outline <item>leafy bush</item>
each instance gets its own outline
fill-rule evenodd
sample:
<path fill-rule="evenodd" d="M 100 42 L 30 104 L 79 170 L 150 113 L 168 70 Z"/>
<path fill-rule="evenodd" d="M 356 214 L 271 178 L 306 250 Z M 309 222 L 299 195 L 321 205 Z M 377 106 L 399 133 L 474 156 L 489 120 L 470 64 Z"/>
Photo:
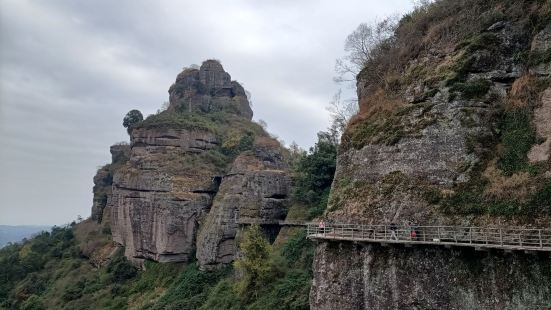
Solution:
<path fill-rule="evenodd" d="M 35 295 L 31 295 L 21 306 L 20 310 L 40 310 L 45 309 L 43 301 L 39 296 Z"/>
<path fill-rule="evenodd" d="M 142 113 L 138 110 L 133 110 L 129 111 L 125 116 L 123 120 L 123 127 L 127 128 L 129 133 L 135 124 L 139 123 L 139 122 L 143 121 L 143 117 Z"/>
<path fill-rule="evenodd" d="M 327 204 L 330 188 L 332 183 L 336 168 L 337 145 L 330 139 L 328 139 L 327 134 L 320 133 L 318 136 L 318 141 L 312 149 L 311 147 L 308 154 L 302 157 L 294 168 L 293 175 L 293 185 L 294 183 L 293 200 L 306 204 L 312 218 L 323 213 Z"/>
<path fill-rule="evenodd" d="M 281 255 L 286 261 L 288 265 L 293 267 L 302 268 L 305 270 L 309 270 L 312 263 L 313 251 L 313 247 L 310 241 L 306 239 L 306 230 L 301 230 L 290 237 L 285 244 L 281 247 L 280 251 Z"/>
<path fill-rule="evenodd" d="M 204 303 L 199 309 L 204 310 L 216 309 L 239 310 L 244 308 L 244 307 L 237 295 L 234 284 L 230 279 L 223 279 L 212 289 L 208 297 Z"/>
<path fill-rule="evenodd" d="M 258 310 L 269 309 L 309 309 L 309 294 L 312 276 L 304 270 L 292 270 L 286 274 L 283 278 L 277 279 L 270 291 L 262 295 L 253 303 L 245 309 L 254 309 Z"/>
<path fill-rule="evenodd" d="M 177 263 L 172 263 L 168 264 L 151 261 L 146 261 L 144 264 L 144 271 L 139 272 L 135 282 L 131 283 L 131 293 L 136 293 L 141 294 L 153 290 L 158 287 L 168 287 L 172 285 L 179 276 L 181 272 L 185 270 L 185 264 Z"/>
<path fill-rule="evenodd" d="M 226 269 L 213 272 L 202 272 L 194 265 L 189 265 L 178 278 L 166 293 L 151 309 L 197 309 L 205 302 L 210 291 L 222 277 L 224 277 L 228 272 Z"/>
<path fill-rule="evenodd" d="M 134 278 L 137 274 L 137 268 L 132 265 L 124 256 L 119 256 L 110 262 L 107 268 L 107 272 L 111 274 L 113 281 L 118 282 L 122 282 L 129 279 Z"/>
<path fill-rule="evenodd" d="M 63 298 L 65 301 L 69 301 L 77 299 L 81 297 L 83 293 L 86 283 L 84 279 L 81 279 L 74 284 L 70 283 L 65 289 L 63 294 Z"/>
<path fill-rule="evenodd" d="M 251 150 L 253 147 L 255 139 L 254 133 L 250 132 L 246 132 L 245 134 L 239 137 L 235 137 L 226 140 L 222 146 L 222 154 L 229 156 L 236 156 L 244 151 Z"/>
<path fill-rule="evenodd" d="M 273 276 L 273 267 L 270 262 L 270 258 L 272 254 L 272 249 L 270 245 L 258 225 L 251 225 L 245 232 L 240 243 L 240 257 L 233 263 L 241 277 L 237 285 L 237 291 L 241 298 L 246 301 L 256 297 L 263 288 L 268 279 Z"/>

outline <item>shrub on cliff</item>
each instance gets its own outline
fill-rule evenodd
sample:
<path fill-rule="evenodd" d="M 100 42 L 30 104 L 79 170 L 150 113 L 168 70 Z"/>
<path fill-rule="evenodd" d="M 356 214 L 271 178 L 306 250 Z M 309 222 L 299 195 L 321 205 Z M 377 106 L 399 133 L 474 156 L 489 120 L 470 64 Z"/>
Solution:
<path fill-rule="evenodd" d="M 247 132 L 243 135 L 238 132 L 233 132 L 227 136 L 223 144 L 221 150 L 224 155 L 230 156 L 234 157 L 243 152 L 252 149 L 254 143 L 255 137 L 253 132 Z"/>
<path fill-rule="evenodd" d="M 273 252 L 271 246 L 262 233 L 259 225 L 252 225 L 245 231 L 240 245 L 241 255 L 234 263 L 240 278 L 237 284 L 237 292 L 245 302 L 257 297 L 264 286 L 274 275 L 277 270 L 271 260 Z"/>
<path fill-rule="evenodd" d="M 528 164 L 527 153 L 536 142 L 536 135 L 535 130 L 532 125 L 530 111 L 526 109 L 521 108 L 508 111 L 503 115 L 501 130 L 502 134 L 503 153 L 501 156 L 500 167 L 505 173 L 509 175 L 513 173 L 527 168 Z"/>
<path fill-rule="evenodd" d="M 126 130 L 130 133 L 131 128 L 136 124 L 142 121 L 143 121 L 143 117 L 142 113 L 138 110 L 133 110 L 129 111 L 125 116 L 123 120 L 123 126 L 128 129 Z"/>
<path fill-rule="evenodd" d="M 293 195 L 293 199 L 299 202 L 307 205 L 310 211 L 310 217 L 316 216 L 322 213 L 325 209 L 336 167 L 337 145 L 332 137 L 327 133 L 321 131 L 318 135 L 318 141 L 314 147 L 310 148 L 309 153 L 302 157 L 298 162 L 295 168 L 293 179 L 294 190 Z"/>
<path fill-rule="evenodd" d="M 195 264 L 190 264 L 184 271 L 180 273 L 178 277 L 163 297 L 158 300 L 152 309 L 197 309 L 205 303 L 210 292 L 219 280 L 228 274 L 226 269 L 210 272 L 203 272 L 199 270 Z"/>
<path fill-rule="evenodd" d="M 111 261 L 107 268 L 107 272 L 111 274 L 112 278 L 115 282 L 121 282 L 132 278 L 137 275 L 137 270 L 126 258 L 121 256 Z"/>

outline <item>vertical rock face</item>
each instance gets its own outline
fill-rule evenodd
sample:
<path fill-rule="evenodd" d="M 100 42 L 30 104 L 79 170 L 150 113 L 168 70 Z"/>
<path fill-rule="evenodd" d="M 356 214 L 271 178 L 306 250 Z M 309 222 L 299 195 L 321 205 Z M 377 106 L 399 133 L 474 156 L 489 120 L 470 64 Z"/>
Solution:
<path fill-rule="evenodd" d="M 253 114 L 248 101 L 245 91 L 241 85 L 235 81 L 231 81 L 231 77 L 217 60 L 207 60 L 201 65 L 200 69 L 194 69 L 188 68 L 178 75 L 176 82 L 169 88 L 170 102 L 169 110 L 174 111 L 183 111 L 192 112 L 196 111 L 209 112 L 223 111 L 237 114 L 251 120 Z"/>
<path fill-rule="evenodd" d="M 138 263 L 145 259 L 167 262 L 187 261 L 195 251 L 203 269 L 212 269 L 231 262 L 236 252 L 235 236 L 239 224 L 275 224 L 286 215 L 286 204 L 289 188 L 288 168 L 282 156 L 281 146 L 258 125 L 251 122 L 252 113 L 244 89 L 225 72 L 219 62 L 210 60 L 203 63 L 200 69 L 184 69 L 170 89 L 170 105 L 168 110 L 148 118 L 130 128 L 131 141 L 126 161 L 122 162 L 114 169 L 101 169 L 95 179 L 109 194 L 107 199 L 94 201 L 93 216 L 99 219 L 98 210 L 110 210 L 112 235 L 114 241 L 124 246 L 126 257 Z M 112 149 L 113 158 L 123 156 L 118 149 Z"/>
<path fill-rule="evenodd" d="M 314 279 L 311 293 L 310 302 L 312 309 L 453 309 L 539 309 L 549 304 L 551 292 L 551 269 L 548 257 L 522 254 L 513 254 L 503 255 L 498 253 L 478 252 L 473 249 L 452 250 L 435 247 L 419 247 L 409 248 L 399 247 L 361 246 L 349 243 L 323 243 L 316 248 L 314 267 Z"/>
<path fill-rule="evenodd" d="M 549 210 L 551 181 L 548 136 L 548 88 L 550 84 L 548 32 L 550 28 L 546 18 L 534 32 L 526 12 L 550 11 L 539 4 L 522 3 L 506 12 L 516 12 L 514 17 L 504 15 L 498 23 L 468 22 L 471 10 L 478 10 L 481 21 L 502 9 L 474 0 L 458 3 L 459 11 L 437 19 L 462 28 L 460 33 L 440 22 L 428 26 L 417 52 L 394 69 L 379 73 L 389 79 L 378 85 L 368 67 L 358 75 L 359 113 L 352 121 L 343 137 L 326 217 L 337 222 L 355 222 L 379 224 L 416 222 L 420 225 L 522 226 L 550 227 L 551 222 Z M 468 249 L 452 249 L 416 246 L 412 248 L 331 242 L 322 242 L 317 245 L 314 261 L 314 280 L 310 295 L 311 309 L 532 309 L 551 304 L 551 262 L 548 257 L 497 252 L 481 253 Z M 418 21 L 403 21 L 409 28 L 397 30 L 397 49 L 412 44 L 407 37 Z M 452 1 L 441 1 L 427 9 L 428 14 L 442 14 L 437 8 L 457 5 Z M 518 59 L 522 53 L 528 59 Z M 398 57 L 389 61 L 401 62 Z"/>
<path fill-rule="evenodd" d="M 113 181 L 113 192 L 111 201 L 112 215 L 112 228 L 113 240 L 125 246 L 126 257 L 137 259 L 150 259 L 162 262 L 179 261 L 186 261 L 193 251 L 198 218 L 204 215 L 209 209 L 218 185 L 213 178 L 218 172 L 210 167 L 204 170 L 192 169 L 182 169 L 179 159 L 186 156 L 197 156 L 217 145 L 217 141 L 213 135 L 205 131 L 177 130 L 170 129 L 136 129 L 131 132 L 132 149 L 129 163 L 116 172 Z"/>
<path fill-rule="evenodd" d="M 122 165 L 128 161 L 130 154 L 130 149 L 129 145 L 123 144 L 118 144 L 110 147 L 110 151 L 112 156 L 112 162 L 100 168 L 97 172 L 93 179 L 94 183 L 93 193 L 94 193 L 91 217 L 96 222 L 101 223 L 104 219 L 109 217 L 110 215 L 109 209 L 106 209 L 112 196 L 112 188 L 113 176 L 116 170 Z"/>
<path fill-rule="evenodd" d="M 235 239 L 240 224 L 278 225 L 279 221 L 285 217 L 290 184 L 287 168 L 280 154 L 271 150 L 257 148 L 250 152 L 239 155 L 235 160 L 229 173 L 223 177 L 219 191 L 212 208 L 200 230 L 197 240 L 197 258 L 201 268 L 206 270 L 215 269 L 231 262 L 237 250 Z"/>

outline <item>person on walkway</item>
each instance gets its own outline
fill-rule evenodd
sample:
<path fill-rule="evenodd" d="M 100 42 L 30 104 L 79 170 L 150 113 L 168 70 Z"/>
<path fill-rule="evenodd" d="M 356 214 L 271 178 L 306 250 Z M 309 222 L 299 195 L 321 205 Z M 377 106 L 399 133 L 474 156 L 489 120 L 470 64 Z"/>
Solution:
<path fill-rule="evenodd" d="M 418 229 L 416 224 L 415 223 L 411 223 L 410 226 L 410 232 L 411 240 L 418 240 Z"/>
<path fill-rule="evenodd" d="M 319 224 L 319 228 L 321 232 L 321 233 L 325 234 L 325 222 L 322 220 L 320 220 Z"/>
<path fill-rule="evenodd" d="M 391 223 L 390 225 L 391 235 L 391 239 L 398 240 L 398 238 L 396 234 L 397 229 L 397 225 L 395 223 Z"/>

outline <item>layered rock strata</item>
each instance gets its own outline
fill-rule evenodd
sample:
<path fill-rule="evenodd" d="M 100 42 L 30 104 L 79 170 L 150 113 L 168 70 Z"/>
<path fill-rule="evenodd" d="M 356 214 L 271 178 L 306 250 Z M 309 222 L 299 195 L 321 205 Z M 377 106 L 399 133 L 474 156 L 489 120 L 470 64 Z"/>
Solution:
<path fill-rule="evenodd" d="M 219 192 L 214 202 L 213 206 L 200 230 L 197 240 L 197 258 L 202 268 L 207 270 L 217 268 L 232 261 L 237 249 L 236 237 L 239 226 L 244 224 L 277 225 L 285 217 L 286 205 L 289 193 L 290 183 L 286 165 L 280 155 L 270 150 L 257 149 L 241 155 L 236 158 L 229 173 L 223 177 Z"/>
<path fill-rule="evenodd" d="M 111 201 L 112 213 L 112 232 L 114 241 L 125 246 L 125 255 L 130 258 L 155 260 L 161 262 L 186 261 L 194 250 L 195 237 L 198 219 L 208 212 L 219 185 L 215 178 L 217 171 L 211 169 L 187 171 L 181 167 L 181 157 L 192 156 L 210 149 L 218 144 L 212 134 L 202 131 L 163 129 L 136 129 L 131 132 L 132 149 L 129 163 L 117 171 L 113 180 L 113 192 Z"/>
<path fill-rule="evenodd" d="M 170 89 L 170 106 L 167 110 L 131 127 L 129 131 L 130 135 L 129 160 L 111 173 L 109 197 L 105 202 L 105 208 L 110 210 L 112 235 L 115 242 L 124 246 L 126 257 L 137 263 L 147 259 L 163 262 L 188 261 L 196 251 L 203 269 L 212 269 L 231 262 L 236 252 L 235 237 L 238 225 L 254 224 L 277 224 L 285 215 L 289 185 L 288 168 L 283 159 L 280 145 L 257 125 L 250 122 L 252 114 L 244 89 L 225 72 L 218 61 L 208 60 L 198 69 L 184 69 Z M 103 178 L 105 173 L 100 169 L 97 179 Z M 94 202 L 94 213 L 98 209 Z"/>
<path fill-rule="evenodd" d="M 130 148 L 128 144 L 117 144 L 110 147 L 110 151 L 112 158 L 111 163 L 99 168 L 93 180 L 94 184 L 93 191 L 93 202 L 91 215 L 91 219 L 99 223 L 109 220 L 110 214 L 110 209 L 106 209 L 110 204 L 112 193 L 113 175 L 117 169 L 128 161 L 130 154 Z"/>

